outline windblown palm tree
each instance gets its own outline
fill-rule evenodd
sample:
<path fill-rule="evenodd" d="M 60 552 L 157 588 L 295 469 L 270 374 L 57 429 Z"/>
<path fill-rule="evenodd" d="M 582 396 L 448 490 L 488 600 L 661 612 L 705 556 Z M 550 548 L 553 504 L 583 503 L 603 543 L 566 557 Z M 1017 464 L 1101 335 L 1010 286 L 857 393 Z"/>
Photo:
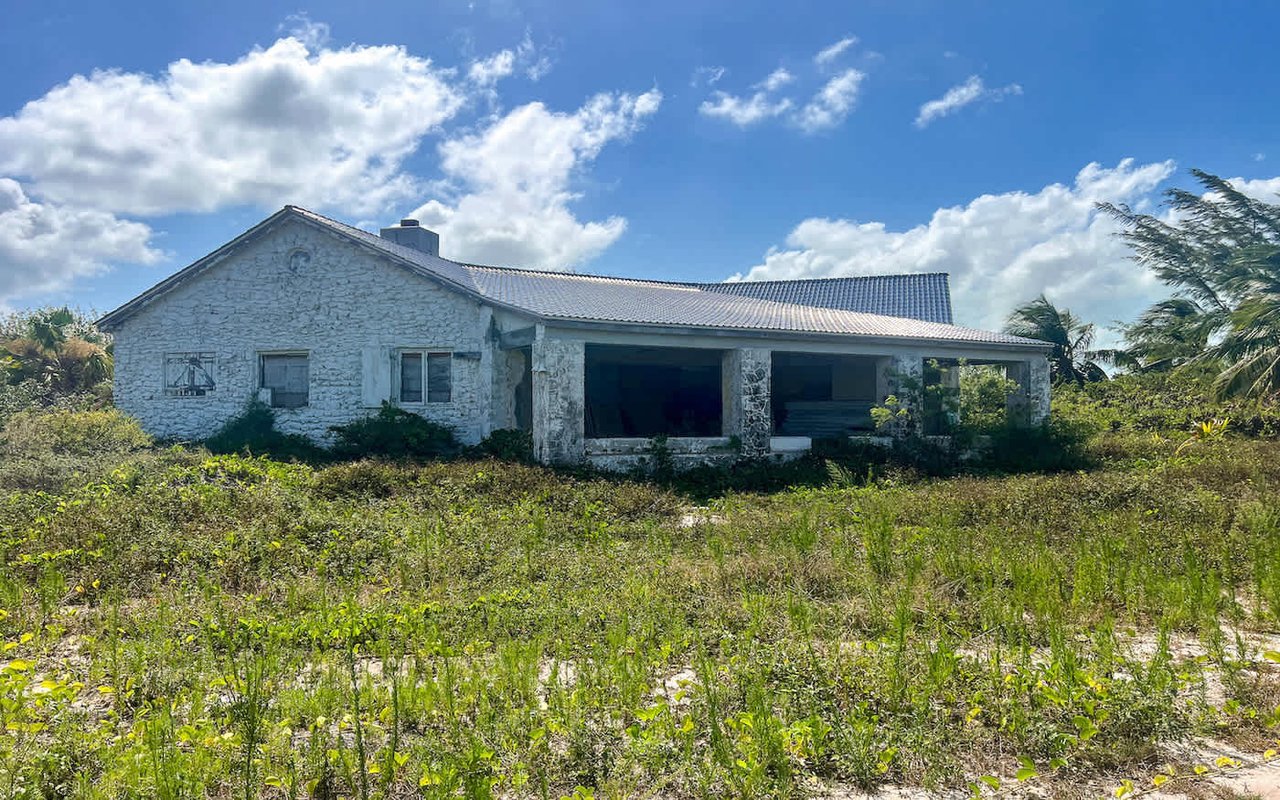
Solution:
<path fill-rule="evenodd" d="M 1224 179 L 1199 170 L 1191 171 L 1205 191 L 1198 193 L 1176 188 L 1166 193 L 1172 222 L 1108 204 L 1098 206 L 1126 227 L 1121 235 L 1132 248 L 1134 259 L 1174 288 L 1175 296 L 1150 308 L 1137 322 L 1124 328 L 1130 363 L 1144 369 L 1159 369 L 1193 363 L 1215 363 L 1221 370 L 1216 386 L 1220 395 L 1280 395 L 1280 232 L 1280 206 L 1249 197 Z"/>
<path fill-rule="evenodd" d="M 1093 324 L 1084 322 L 1066 309 L 1058 309 L 1042 294 L 1037 298 L 1016 308 L 1011 314 L 1004 327 L 1005 333 L 1053 343 L 1054 348 L 1049 357 L 1052 380 L 1056 383 L 1071 382 L 1081 386 L 1088 382 L 1105 380 L 1108 376 L 1098 362 L 1105 360 L 1105 352 L 1090 350 L 1096 332 Z"/>
<path fill-rule="evenodd" d="M 1230 282 L 1231 290 L 1241 299 L 1229 315 L 1221 340 L 1206 351 L 1206 355 L 1220 359 L 1229 366 L 1218 376 L 1217 389 L 1221 395 L 1244 394 L 1258 396 L 1280 393 L 1280 245 L 1258 245 L 1246 249 L 1234 260 Z"/>
<path fill-rule="evenodd" d="M 1175 369 L 1203 356 L 1208 346 L 1212 332 L 1220 325 L 1219 315 L 1209 314 L 1197 301 L 1184 297 L 1174 297 L 1160 301 L 1142 313 L 1136 321 L 1120 328 L 1128 347 L 1116 351 L 1113 360 L 1117 365 L 1141 372 L 1165 371 Z"/>

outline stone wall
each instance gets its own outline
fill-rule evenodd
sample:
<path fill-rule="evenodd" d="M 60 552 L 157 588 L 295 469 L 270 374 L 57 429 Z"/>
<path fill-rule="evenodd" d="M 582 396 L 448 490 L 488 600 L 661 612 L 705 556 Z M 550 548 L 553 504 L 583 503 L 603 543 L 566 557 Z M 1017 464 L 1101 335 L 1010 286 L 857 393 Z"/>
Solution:
<path fill-rule="evenodd" d="M 309 353 L 309 403 L 305 408 L 276 410 L 279 429 L 324 441 L 330 426 L 350 421 L 376 410 L 363 400 L 363 359 L 373 350 L 386 354 L 381 366 L 390 372 L 395 348 L 445 349 L 468 356 L 452 358 L 452 400 L 408 407 L 425 417 L 452 426 L 464 442 L 476 442 L 490 430 L 494 350 L 488 334 L 491 310 L 373 255 L 341 239 L 296 221 L 284 224 L 126 319 L 115 333 L 115 399 L 120 408 L 139 419 L 148 432 L 163 438 L 202 439 L 216 431 L 226 420 L 241 412 L 260 386 L 259 355 L 267 351 L 293 351 Z M 166 353 L 213 352 L 216 388 L 205 397 L 172 397 L 165 392 L 164 363 Z M 290 259 L 298 250 L 307 252 L 309 259 Z"/>
<path fill-rule="evenodd" d="M 573 464 L 584 460 L 584 413 L 585 347 L 582 341 L 539 338 L 532 343 L 532 430 L 535 458 L 545 463 Z"/>
<path fill-rule="evenodd" d="M 748 457 L 757 457 L 768 453 L 773 424 L 771 406 L 771 350 L 762 348 L 739 348 L 726 351 L 722 363 L 723 399 L 723 415 L 725 435 L 738 437 L 741 443 L 741 455 Z"/>
<path fill-rule="evenodd" d="M 1007 404 L 1007 413 L 1012 421 L 1026 425 L 1041 425 L 1050 415 L 1051 389 L 1050 369 L 1047 357 L 1039 356 L 1026 361 L 1010 362 L 1006 367 L 1007 377 L 1018 384 L 1018 388 L 1009 396 Z"/>

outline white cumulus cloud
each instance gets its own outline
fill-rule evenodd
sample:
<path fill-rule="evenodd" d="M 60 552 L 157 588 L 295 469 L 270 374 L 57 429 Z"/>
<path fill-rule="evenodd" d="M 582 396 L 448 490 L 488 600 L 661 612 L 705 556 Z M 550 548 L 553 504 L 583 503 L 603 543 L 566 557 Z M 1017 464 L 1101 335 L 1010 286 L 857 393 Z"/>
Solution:
<path fill-rule="evenodd" d="M 146 215 L 210 211 L 238 203 L 271 207 L 287 202 L 370 214 L 413 195 L 418 186 L 400 167 L 422 138 L 455 114 L 466 98 L 450 84 L 451 73 L 394 46 L 361 46 L 313 51 L 298 39 L 287 36 L 232 63 L 175 61 L 160 76 L 107 70 L 76 76 L 0 121 L 0 174 L 22 179 L 30 194 L 45 200 L 117 213 Z"/>
<path fill-rule="evenodd" d="M 491 86 L 499 80 L 509 76 L 513 73 L 515 66 L 515 53 L 509 49 L 504 49 L 486 58 L 473 61 L 468 68 L 468 76 L 474 83 L 484 86 Z"/>
<path fill-rule="evenodd" d="M 569 270 L 599 254 L 625 232 L 626 221 L 617 216 L 598 221 L 580 221 L 569 206 L 578 196 L 573 187 L 574 178 L 610 142 L 630 137 L 658 109 L 663 95 L 655 89 L 639 95 L 600 93 L 573 113 L 555 112 L 538 101 L 515 108 L 479 132 L 454 138 L 440 144 L 441 167 L 453 197 L 426 202 L 411 214 L 441 234 L 442 254 L 466 261 Z"/>
<path fill-rule="evenodd" d="M 988 88 L 980 76 L 972 75 L 965 82 L 951 88 L 941 97 L 922 104 L 915 120 L 915 127 L 923 128 L 939 118 L 953 114 L 963 108 L 978 101 L 997 102 L 1011 95 L 1021 95 L 1022 87 L 1016 83 L 997 88 Z"/>
<path fill-rule="evenodd" d="M 773 72 L 762 81 L 755 86 L 766 92 L 774 92 L 795 80 L 795 76 L 786 69 L 780 67 Z"/>
<path fill-rule="evenodd" d="M 150 246 L 151 230 L 146 224 L 119 219 L 108 212 L 72 208 L 34 201 L 27 196 L 20 185 L 12 179 L 0 178 L 0 302 L 9 297 L 28 295 L 59 287 L 69 280 L 99 272 L 112 262 L 155 263 L 163 255 Z"/>
<path fill-rule="evenodd" d="M 1036 191 L 981 195 L 964 205 L 937 209 L 928 222 L 900 231 L 890 230 L 884 223 L 822 218 L 803 219 L 788 235 L 784 248 L 772 248 L 744 277 L 749 280 L 813 278 L 911 272 L 949 272 L 957 322 L 997 330 L 1013 306 L 1041 294 L 1104 326 L 1118 319 L 1131 319 L 1139 309 L 1168 293 L 1168 289 L 1130 260 L 1126 246 L 1114 234 L 1117 226 L 1094 208 L 1102 200 L 1149 208 L 1158 186 L 1172 174 L 1175 165 L 1169 161 L 1138 165 L 1128 158 L 1111 168 L 1092 163 L 1080 170 L 1071 186 L 1054 182 Z"/>
<path fill-rule="evenodd" d="M 285 20 L 281 39 L 227 63 L 178 60 L 154 74 L 105 69 L 73 77 L 0 120 L 0 300 L 64 287 L 74 279 L 121 263 L 150 264 L 164 258 L 151 244 L 153 218 L 178 213 L 201 213 L 248 205 L 270 210 L 288 202 L 365 220 L 392 219 L 392 210 L 418 204 L 438 191 L 423 217 L 440 220 L 446 250 L 461 256 L 564 267 L 579 265 L 613 243 L 626 227 L 620 216 L 581 223 L 568 207 L 576 197 L 574 181 L 607 142 L 627 137 L 660 105 L 661 93 L 601 94 L 570 114 L 534 102 L 503 115 L 495 114 L 497 82 L 518 72 L 535 82 L 551 68 L 551 59 L 526 35 L 519 44 L 451 70 L 398 46 L 329 46 L 329 27 L 298 14 Z M 428 181 L 405 164 L 433 134 L 445 142 L 436 150 L 445 181 Z M 486 100 L 490 115 L 479 134 L 460 127 L 459 115 Z"/>

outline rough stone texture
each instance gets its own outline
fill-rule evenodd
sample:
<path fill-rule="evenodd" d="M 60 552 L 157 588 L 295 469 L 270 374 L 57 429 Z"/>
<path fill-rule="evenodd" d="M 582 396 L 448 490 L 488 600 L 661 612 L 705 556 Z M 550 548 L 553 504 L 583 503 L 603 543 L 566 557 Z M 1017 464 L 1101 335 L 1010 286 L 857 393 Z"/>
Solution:
<path fill-rule="evenodd" d="M 259 388 L 259 354 L 265 351 L 296 351 L 309 353 L 309 405 L 298 409 L 276 409 L 279 429 L 325 441 L 329 427 L 372 413 L 362 400 L 362 354 L 367 347 L 386 351 L 387 370 L 395 348 L 425 348 L 479 353 L 481 357 L 452 359 L 452 401 L 408 407 L 423 416 L 454 427 L 461 440 L 474 443 L 490 431 L 494 348 L 488 338 L 491 310 L 365 252 L 338 238 L 293 222 L 249 244 L 245 248 L 126 320 L 115 334 L 115 400 L 120 407 L 137 418 L 150 433 L 165 438 L 202 439 L 213 433 L 228 419 L 240 413 Z M 211 396 L 180 398 L 164 394 L 164 354 L 183 352 L 215 352 L 215 391 Z M 291 269 L 290 253 L 303 248 L 312 256 L 306 265 Z"/>
<path fill-rule="evenodd" d="M 1030 360 L 1011 362 L 1006 366 L 1007 377 L 1017 383 L 1018 387 L 1007 399 L 1007 412 L 1009 419 L 1017 424 L 1034 426 L 1042 424 L 1049 417 L 1051 393 L 1050 370 L 1047 357 L 1039 356 Z"/>
<path fill-rule="evenodd" d="M 771 350 L 761 348 L 739 348 L 725 352 L 722 364 L 723 400 L 723 423 L 726 436 L 737 436 L 741 443 L 741 455 L 748 457 L 759 457 L 769 453 L 772 430 L 771 391 Z"/>
<path fill-rule="evenodd" d="M 642 437 L 623 438 L 598 438 L 585 440 L 586 459 L 594 466 L 607 471 L 622 472 L 637 470 L 648 471 L 657 466 L 654 451 L 655 439 Z M 730 463 L 738 458 L 737 452 L 732 448 L 728 437 L 671 437 L 666 440 L 666 446 L 671 466 L 678 471 L 698 466 Z"/>
<path fill-rule="evenodd" d="M 918 353 L 907 353 L 888 357 L 879 360 L 880 375 L 877 382 L 882 395 L 881 402 L 891 396 L 897 399 L 897 409 L 907 411 L 906 415 L 896 416 L 880 428 L 881 432 L 891 436 L 900 437 L 908 436 L 918 431 L 918 413 L 923 402 L 923 375 L 924 357 Z"/>
<path fill-rule="evenodd" d="M 885 384 L 887 395 L 894 395 L 903 406 L 910 408 L 917 406 L 923 400 L 920 396 L 923 389 L 923 369 L 924 359 L 922 355 L 917 353 L 897 355 L 885 359 Z"/>
<path fill-rule="evenodd" d="M 532 343 L 532 432 L 535 458 L 545 463 L 574 464 L 584 460 L 584 407 L 585 345 L 579 341 L 540 338 Z"/>

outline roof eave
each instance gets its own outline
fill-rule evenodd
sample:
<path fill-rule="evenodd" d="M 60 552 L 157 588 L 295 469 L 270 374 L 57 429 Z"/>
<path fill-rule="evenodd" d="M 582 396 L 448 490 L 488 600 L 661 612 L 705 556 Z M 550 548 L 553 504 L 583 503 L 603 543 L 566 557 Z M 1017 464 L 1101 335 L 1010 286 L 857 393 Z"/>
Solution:
<path fill-rule="evenodd" d="M 1024 342 L 991 342 L 949 339 L 934 337 L 917 337 L 787 330 L 764 328 L 740 328 L 631 322 L 616 322 L 558 317 L 544 317 L 544 324 L 556 327 L 584 330 L 604 330 L 627 333 L 664 333 L 678 335 L 738 336 L 748 338 L 775 339 L 782 338 L 815 341 L 842 342 L 857 341 L 877 344 L 906 345 L 932 344 L 955 348 L 991 349 L 1018 352 L 1037 351 L 1048 352 L 1054 347 L 1051 343 L 1028 340 Z"/>
<path fill-rule="evenodd" d="M 459 292 L 476 301 L 539 321 L 541 317 L 527 309 L 497 301 L 480 294 L 473 289 L 422 267 L 394 253 L 376 247 L 335 227 L 327 225 L 298 210 L 295 206 L 288 205 L 212 252 L 165 279 L 98 319 L 95 324 L 104 331 L 113 332 L 126 320 L 159 298 L 220 262 L 285 220 L 292 219 L 329 234 L 338 236 L 352 245 L 380 257 L 385 258 L 415 274 Z"/>

